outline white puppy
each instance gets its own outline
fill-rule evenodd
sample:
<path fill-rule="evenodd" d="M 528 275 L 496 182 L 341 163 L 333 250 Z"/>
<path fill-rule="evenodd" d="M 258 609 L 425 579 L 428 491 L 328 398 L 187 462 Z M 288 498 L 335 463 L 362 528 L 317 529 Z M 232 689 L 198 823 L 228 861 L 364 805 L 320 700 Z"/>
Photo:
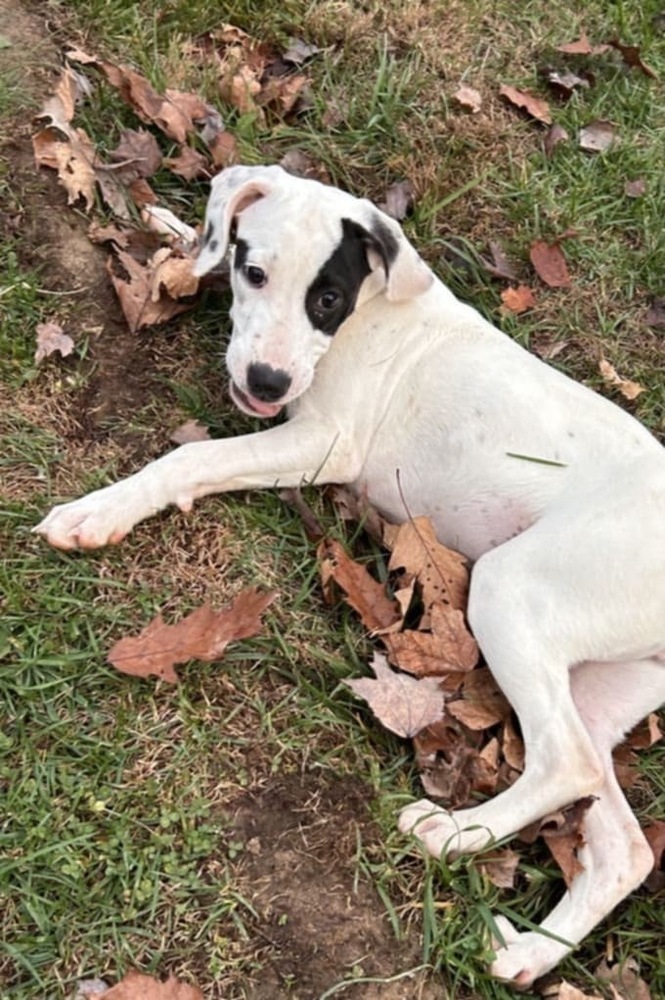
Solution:
<path fill-rule="evenodd" d="M 487 662 L 519 717 L 526 748 L 526 771 L 512 787 L 484 804 L 450 813 L 424 800 L 403 810 L 399 827 L 413 831 L 432 853 L 476 851 L 585 795 L 598 797 L 585 818 L 584 871 L 542 925 L 543 932 L 519 933 L 499 919 L 504 941 L 491 968 L 495 975 L 524 986 L 551 968 L 647 875 L 652 854 L 614 776 L 610 751 L 629 729 L 665 699 L 665 449 L 626 412 L 533 357 L 452 295 L 420 259 L 397 224 L 364 200 L 271 167 L 233 167 L 214 179 L 197 271 L 201 275 L 221 262 L 232 240 L 233 331 L 227 357 L 233 399 L 247 413 L 273 418 L 286 405 L 289 419 L 258 434 L 184 445 L 129 478 L 56 509 L 35 529 L 60 549 L 89 548 L 121 540 L 136 523 L 172 503 L 187 511 L 195 499 L 220 491 L 331 482 L 349 483 L 394 521 L 421 514 L 431 516 L 441 540 L 473 559 L 468 618 Z"/>

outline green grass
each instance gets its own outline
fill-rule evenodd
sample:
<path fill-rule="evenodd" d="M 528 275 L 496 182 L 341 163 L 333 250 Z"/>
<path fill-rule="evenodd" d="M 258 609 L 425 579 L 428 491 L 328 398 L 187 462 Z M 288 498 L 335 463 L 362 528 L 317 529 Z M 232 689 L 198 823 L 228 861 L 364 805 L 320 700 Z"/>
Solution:
<path fill-rule="evenodd" d="M 220 398 L 219 362 L 228 302 L 212 299 L 171 329 L 142 335 L 153 345 L 155 363 L 145 407 L 93 439 L 72 422 L 80 392 L 94 376 L 94 344 L 67 361 L 34 366 L 34 327 L 55 312 L 42 275 L 28 267 L 19 227 L 0 241 L 1 518 L 0 609 L 0 991 L 1 1000 L 40 1000 L 71 995 L 76 978 L 102 975 L 113 981 L 133 965 L 160 975 L 173 968 L 223 1000 L 248 999 L 267 953 L 231 814 L 243 793 L 294 776 L 323 785 L 353 778 L 372 795 L 372 830 L 359 821 L 354 878 L 376 889 L 397 942 L 422 941 L 421 957 L 443 997 L 506 1000 L 513 994 L 484 973 L 493 912 L 537 922 L 562 888 L 542 848 L 526 850 L 515 891 L 499 891 L 466 858 L 444 866 L 426 858 L 395 830 L 395 813 L 418 789 L 409 747 L 381 731 L 341 682 L 364 670 L 371 648 L 350 611 L 322 605 L 313 551 L 296 516 L 273 495 L 209 499 L 188 519 L 172 512 L 143 525 L 119 550 L 69 556 L 48 550 L 29 530 L 52 500 L 108 482 L 134 462 L 122 449 L 127 426 L 150 453 L 166 444 L 166 428 L 194 415 L 225 435 L 257 427 Z M 599 353 L 649 389 L 630 407 L 656 433 L 665 438 L 665 390 L 661 339 L 640 320 L 650 296 L 664 295 L 665 113 L 662 85 L 622 66 L 614 53 L 593 62 L 597 85 L 554 110 L 572 138 L 548 160 L 542 152 L 542 130 L 495 99 L 500 82 L 545 91 L 536 68 L 554 58 L 552 43 L 570 41 L 585 27 L 595 42 L 615 35 L 641 44 L 646 61 L 665 78 L 665 50 L 656 24 L 658 3 L 589 3 L 579 17 L 543 1 L 426 5 L 400 0 L 359 5 L 231 0 L 223 17 L 278 47 L 297 34 L 328 49 L 311 66 L 314 106 L 310 114 L 284 124 L 221 108 L 246 162 L 270 162 L 296 146 L 326 166 L 335 182 L 380 201 L 388 184 L 408 176 L 417 189 L 416 208 L 405 229 L 451 287 L 523 343 L 537 346 L 542 335 L 569 343 L 554 363 L 603 391 L 597 365 Z M 141 628 L 158 610 L 178 619 L 208 595 L 221 604 L 246 584 L 280 589 L 264 634 L 230 649 L 223 664 L 187 664 L 175 689 L 117 675 L 104 661 L 114 639 Z M 90 0 L 84 5 L 54 1 L 44 6 L 63 39 L 137 67 L 160 87 L 182 71 L 181 43 L 215 27 L 219 11 L 206 0 Z M 611 933 L 616 956 L 637 955 L 654 997 L 665 994 L 662 916 L 656 899 L 638 891 L 558 970 L 567 979 L 592 992 L 592 973 Z M 535 311 L 517 319 L 499 317 L 501 285 L 489 279 L 478 259 L 497 237 L 539 295 Z M 571 227 L 576 233 L 564 243 L 574 288 L 555 292 L 538 287 L 527 262 L 530 241 L 555 238 Z M 105 150 L 115 147 L 121 128 L 138 122 L 107 86 L 100 85 L 78 120 Z M 663 748 L 655 747 L 640 758 L 645 781 L 635 801 L 640 816 L 664 816 Z M 163 171 L 154 181 L 164 201 L 191 221 L 201 216 L 206 186 L 184 184 Z M 578 127 L 597 117 L 612 119 L 622 137 L 619 147 L 597 157 L 576 149 Z M 6 216 L 30 213 L 36 203 L 11 173 L 11 150 L 0 150 L 0 197 Z M 14 71 L 0 81 L 1 135 L 14 134 L 18 90 Z M 451 96 L 461 78 L 483 91 L 483 114 L 471 119 L 456 111 Z M 187 83 L 217 101 L 213 77 L 190 70 Z M 315 493 L 308 497 L 331 532 L 343 532 L 329 507 Z M 626 199 L 623 183 L 640 176 L 648 182 L 643 198 Z M 55 303 L 76 326 L 79 300 Z M 339 981 L 369 979 L 353 968 L 339 970 Z"/>

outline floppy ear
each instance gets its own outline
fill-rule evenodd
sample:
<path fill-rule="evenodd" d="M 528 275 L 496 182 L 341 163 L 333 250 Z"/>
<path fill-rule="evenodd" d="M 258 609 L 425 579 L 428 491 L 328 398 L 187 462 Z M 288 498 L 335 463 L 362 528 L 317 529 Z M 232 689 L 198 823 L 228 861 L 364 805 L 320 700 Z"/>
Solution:
<path fill-rule="evenodd" d="M 372 210 L 367 228 L 370 265 L 374 268 L 378 265 L 384 269 L 386 277 L 386 296 L 388 301 L 397 302 L 410 300 L 423 293 L 431 286 L 435 276 L 406 238 L 398 223 L 372 206 Z M 372 260 L 372 255 L 378 255 L 378 259 Z"/>
<path fill-rule="evenodd" d="M 276 166 L 260 167 L 234 166 L 221 171 L 212 181 L 210 194 L 206 209 L 203 241 L 192 271 L 197 277 L 206 274 L 222 261 L 228 248 L 232 223 L 236 216 L 251 204 L 270 192 L 283 174 L 282 169 Z"/>

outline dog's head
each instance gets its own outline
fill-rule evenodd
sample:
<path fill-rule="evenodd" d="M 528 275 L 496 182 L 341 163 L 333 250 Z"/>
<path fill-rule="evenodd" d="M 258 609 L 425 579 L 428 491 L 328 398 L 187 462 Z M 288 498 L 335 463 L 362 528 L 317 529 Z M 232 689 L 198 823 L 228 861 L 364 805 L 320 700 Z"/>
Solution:
<path fill-rule="evenodd" d="M 233 331 L 227 354 L 232 397 L 242 411 L 270 418 L 309 388 L 317 361 L 325 353 L 338 329 L 360 304 L 381 293 L 390 301 L 406 301 L 424 292 L 431 284 L 432 274 L 404 236 L 398 224 L 366 201 L 311 180 L 294 177 L 279 167 L 234 167 L 225 169 L 213 181 L 206 213 L 204 236 L 194 272 L 202 276 L 220 263 L 232 243 Z"/>

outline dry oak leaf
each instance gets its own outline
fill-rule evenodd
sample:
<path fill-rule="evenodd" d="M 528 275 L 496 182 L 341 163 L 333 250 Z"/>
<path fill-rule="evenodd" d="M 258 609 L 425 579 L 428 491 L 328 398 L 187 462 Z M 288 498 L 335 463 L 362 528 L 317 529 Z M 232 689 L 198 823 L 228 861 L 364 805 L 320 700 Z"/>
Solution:
<path fill-rule="evenodd" d="M 193 272 L 193 258 L 179 255 L 170 247 L 164 247 L 157 250 L 149 263 L 150 273 L 151 299 L 155 304 L 161 301 L 163 289 L 171 300 L 175 300 L 192 296 L 196 294 L 199 284 L 199 279 Z"/>
<path fill-rule="evenodd" d="M 653 79 L 658 79 L 656 72 L 641 59 L 639 46 L 622 43 L 617 37 L 609 41 L 608 45 L 620 52 L 624 62 L 631 68 L 637 68 L 645 75 Z"/>
<path fill-rule="evenodd" d="M 516 288 L 510 287 L 503 290 L 501 294 L 501 299 L 503 304 L 500 311 L 504 314 L 520 314 L 531 309 L 537 304 L 532 289 L 523 284 L 519 284 Z"/>
<path fill-rule="evenodd" d="M 511 849 L 506 848 L 490 856 L 483 856 L 478 865 L 479 869 L 484 873 L 491 883 L 500 888 L 514 888 L 516 874 L 520 859 L 520 855 Z"/>
<path fill-rule="evenodd" d="M 115 176 L 119 178 L 124 184 L 130 184 L 137 179 L 150 177 L 160 169 L 162 162 L 162 154 L 155 136 L 143 129 L 135 130 L 127 128 L 121 132 L 120 141 L 117 147 L 109 153 L 109 157 L 115 165 L 112 169 Z"/>
<path fill-rule="evenodd" d="M 529 255 L 533 266 L 541 280 L 550 287 L 569 287 L 571 282 L 564 256 L 560 246 L 557 242 L 549 243 L 543 240 L 536 240 L 530 245 Z"/>
<path fill-rule="evenodd" d="M 438 541 L 432 523 L 428 517 L 415 517 L 398 526 L 386 525 L 384 539 L 391 552 L 388 570 L 395 571 L 401 569 L 416 576 L 421 587 L 423 603 L 427 612 L 434 602 L 440 601 L 462 611 L 466 606 L 468 587 L 468 572 L 465 558 L 457 552 L 447 548 Z"/>
<path fill-rule="evenodd" d="M 482 104 L 482 97 L 479 91 L 472 87 L 462 84 L 458 89 L 453 96 L 454 100 L 465 110 L 474 114 L 480 111 Z"/>
<path fill-rule="evenodd" d="M 594 55 L 601 54 L 608 51 L 610 46 L 606 44 L 602 44 L 595 46 L 591 44 L 586 34 L 583 32 L 578 40 L 555 47 L 557 51 L 568 54 L 579 55 Z"/>
<path fill-rule="evenodd" d="M 173 625 L 167 625 L 159 614 L 138 635 L 124 637 L 114 644 L 107 656 L 108 661 L 121 672 L 140 677 L 155 675 L 170 683 L 179 681 L 173 666 L 193 659 L 210 662 L 220 659 L 230 642 L 256 635 L 262 628 L 261 615 L 277 596 L 277 591 L 262 593 L 252 587 L 241 592 L 229 606 L 217 611 L 207 602 Z"/>
<path fill-rule="evenodd" d="M 384 641 L 389 653 L 390 661 L 401 669 L 418 677 L 446 675 L 452 671 L 457 673 L 455 688 L 461 683 L 460 673 L 472 670 L 478 661 L 479 653 L 477 644 L 467 627 L 463 612 L 440 602 L 434 602 L 430 609 L 430 620 L 431 632 L 408 630 L 385 636 Z"/>
<path fill-rule="evenodd" d="M 639 396 L 642 392 L 646 391 L 645 387 L 634 381 L 625 379 L 619 376 L 615 368 L 605 359 L 601 359 L 599 363 L 599 370 L 606 384 L 617 387 L 620 393 L 628 400 L 633 400 Z"/>
<path fill-rule="evenodd" d="M 543 123 L 549 125 L 553 122 L 548 102 L 527 91 L 523 91 L 508 85 L 501 85 L 499 92 L 508 102 L 526 111 L 530 116 Z"/>
<path fill-rule="evenodd" d="M 151 977 L 134 971 L 125 974 L 123 979 L 112 988 L 100 994 L 94 994 L 102 1000 L 203 1000 L 204 994 L 197 987 L 180 982 L 173 974 L 164 983 Z"/>
<path fill-rule="evenodd" d="M 331 603 L 331 582 L 335 582 L 344 592 L 346 602 L 358 613 L 364 626 L 371 632 L 380 632 L 395 626 L 401 622 L 402 617 L 396 602 L 387 596 L 385 587 L 374 579 L 365 567 L 353 560 L 346 552 L 341 544 L 334 539 L 326 538 L 318 546 L 317 552 L 323 589 L 327 600 Z"/>
<path fill-rule="evenodd" d="M 441 720 L 444 712 L 444 695 L 436 678 L 423 678 L 419 680 L 391 669 L 383 655 L 375 652 L 371 667 L 377 679 L 365 678 L 355 679 L 343 682 L 357 695 L 367 701 L 375 716 L 387 729 L 401 737 L 411 737 L 424 728 Z"/>
<path fill-rule="evenodd" d="M 560 983 L 556 993 L 547 994 L 547 1000 L 604 1000 L 599 994 L 590 994 L 584 993 L 576 987 L 568 983 L 565 980 Z"/>
<path fill-rule="evenodd" d="M 608 983 L 612 992 L 613 1000 L 652 1000 L 652 995 L 649 987 L 639 974 L 639 964 L 635 958 L 629 957 L 624 961 L 610 967 L 604 958 L 595 970 L 595 974 L 599 979 Z"/>
<path fill-rule="evenodd" d="M 190 146 L 182 145 L 176 157 L 164 159 L 164 165 L 174 173 L 189 181 L 199 178 L 209 178 L 212 172 L 210 162 L 208 158 Z"/>
<path fill-rule="evenodd" d="M 498 686 L 488 668 L 484 667 L 470 671 L 464 676 L 461 687 L 462 698 L 446 703 L 449 714 L 473 731 L 481 731 L 507 719 L 511 711 L 510 705 Z"/>
<path fill-rule="evenodd" d="M 36 324 L 37 346 L 34 358 L 35 363 L 38 364 L 45 358 L 56 352 L 60 353 L 64 358 L 74 351 L 74 341 L 69 335 L 65 334 L 61 326 L 52 322 Z"/>
<path fill-rule="evenodd" d="M 579 136 L 579 147 L 585 151 L 596 153 L 604 152 L 611 148 L 618 139 L 614 125 L 610 121 L 597 119 L 580 129 Z"/>
<path fill-rule="evenodd" d="M 494 278 L 505 280 L 513 281 L 517 280 L 517 275 L 514 267 L 508 258 L 503 248 L 499 242 L 495 240 L 490 240 L 489 243 L 490 258 L 485 257 L 481 257 L 482 263 L 489 274 Z"/>
<path fill-rule="evenodd" d="M 546 134 L 544 141 L 544 149 L 545 153 L 548 158 L 552 157 L 557 146 L 562 143 L 569 140 L 570 136 L 564 127 L 557 123 L 551 126 Z"/>
<path fill-rule="evenodd" d="M 94 203 L 94 195 L 97 176 L 95 168 L 96 150 L 91 140 L 83 130 L 67 126 L 65 131 L 60 124 L 47 126 L 35 134 L 32 138 L 33 149 L 37 165 L 49 167 L 57 171 L 59 181 L 67 192 L 69 205 L 73 204 L 81 197 L 86 201 L 86 211 L 90 211 Z"/>
<path fill-rule="evenodd" d="M 128 277 L 124 278 L 115 273 L 111 258 L 107 262 L 107 270 L 119 299 L 126 320 L 131 331 L 135 332 L 143 327 L 162 323 L 190 308 L 189 304 L 177 302 L 163 294 L 157 301 L 153 300 L 153 274 L 150 267 L 141 264 L 125 251 L 119 249 L 118 258 Z"/>

